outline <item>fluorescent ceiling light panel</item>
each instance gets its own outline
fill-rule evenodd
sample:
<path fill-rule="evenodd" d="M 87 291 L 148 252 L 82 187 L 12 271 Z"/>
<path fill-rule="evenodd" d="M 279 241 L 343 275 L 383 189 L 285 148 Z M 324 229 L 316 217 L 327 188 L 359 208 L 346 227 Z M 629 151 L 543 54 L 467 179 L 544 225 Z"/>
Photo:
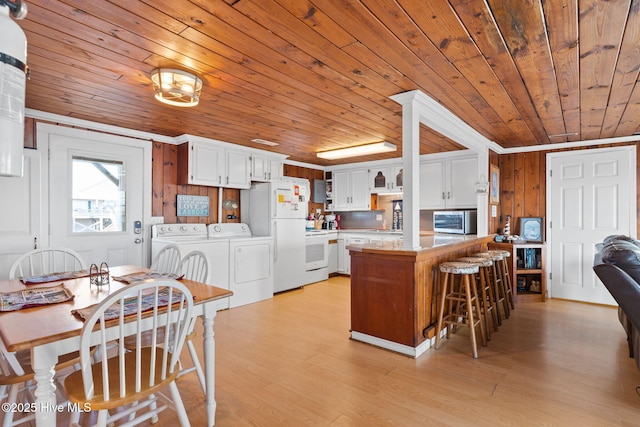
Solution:
<path fill-rule="evenodd" d="M 396 151 L 397 147 L 393 144 L 388 142 L 380 142 L 376 143 L 363 145 L 321 152 L 317 152 L 317 157 L 330 160 L 374 154 Z"/>

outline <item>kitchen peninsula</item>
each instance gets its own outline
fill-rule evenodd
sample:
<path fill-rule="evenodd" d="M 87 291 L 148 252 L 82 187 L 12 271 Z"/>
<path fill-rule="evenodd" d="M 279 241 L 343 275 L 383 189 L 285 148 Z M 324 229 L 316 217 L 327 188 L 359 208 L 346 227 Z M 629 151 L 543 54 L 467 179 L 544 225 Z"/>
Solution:
<path fill-rule="evenodd" d="M 473 235 L 445 235 L 436 234 L 420 237 L 420 249 L 404 249 L 399 241 L 378 242 L 365 244 L 356 244 L 348 246 L 351 258 L 351 338 L 411 356 L 416 358 L 429 348 L 434 339 L 437 319 L 437 297 L 440 287 L 440 277 L 439 266 L 441 262 L 449 261 L 487 249 L 487 243 L 493 241 L 493 236 L 480 237 Z"/>

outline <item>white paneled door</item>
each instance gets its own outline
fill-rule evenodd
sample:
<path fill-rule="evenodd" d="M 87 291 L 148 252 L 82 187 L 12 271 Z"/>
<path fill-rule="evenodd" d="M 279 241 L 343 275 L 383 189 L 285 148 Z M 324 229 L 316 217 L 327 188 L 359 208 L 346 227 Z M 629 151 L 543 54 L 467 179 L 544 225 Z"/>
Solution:
<path fill-rule="evenodd" d="M 8 278 L 8 272 L 11 265 L 16 258 L 39 243 L 43 235 L 40 218 L 42 192 L 40 182 L 41 174 L 41 154 L 38 150 L 24 149 L 23 177 L 0 177 L 0 198 L 4 205 L 0 212 L 0 280 Z"/>
<path fill-rule="evenodd" d="M 635 235 L 635 181 L 635 147 L 628 146 L 618 148 L 575 151 L 549 154 L 547 158 L 548 184 L 549 239 L 551 246 L 549 257 L 551 275 L 550 297 L 615 305 L 615 301 L 593 272 L 592 268 L 596 243 L 601 242 L 604 237 L 614 234 Z"/>
<path fill-rule="evenodd" d="M 71 132 L 55 127 L 44 130 L 38 128 L 38 147 L 49 149 L 48 179 L 49 207 L 49 245 L 70 247 L 80 253 L 89 265 L 93 263 L 100 265 L 103 261 L 112 266 L 129 264 L 142 265 L 147 264 L 148 228 L 144 224 L 149 216 L 150 199 L 149 195 L 151 148 L 150 142 L 90 132 L 73 130 Z"/>

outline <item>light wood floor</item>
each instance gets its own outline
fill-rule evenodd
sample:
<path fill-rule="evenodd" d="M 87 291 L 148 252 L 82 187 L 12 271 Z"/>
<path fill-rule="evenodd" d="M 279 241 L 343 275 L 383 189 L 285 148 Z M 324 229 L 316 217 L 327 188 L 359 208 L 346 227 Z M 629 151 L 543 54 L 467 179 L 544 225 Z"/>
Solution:
<path fill-rule="evenodd" d="M 221 312 L 216 317 L 216 396 L 218 404 L 216 426 L 472 426 L 640 426 L 640 398 L 636 389 L 640 384 L 640 372 L 628 355 L 625 337 L 614 308 L 551 299 L 544 303 L 520 303 L 487 345 L 479 349 L 479 359 L 472 360 L 467 330 L 461 330 L 437 350 L 431 348 L 417 360 L 349 339 L 350 310 L 348 277 L 338 277 L 277 295 L 274 299 Z M 193 426 L 206 425 L 202 394 L 194 373 L 178 381 Z M 165 410 L 155 427 L 177 426 L 175 414 Z"/>

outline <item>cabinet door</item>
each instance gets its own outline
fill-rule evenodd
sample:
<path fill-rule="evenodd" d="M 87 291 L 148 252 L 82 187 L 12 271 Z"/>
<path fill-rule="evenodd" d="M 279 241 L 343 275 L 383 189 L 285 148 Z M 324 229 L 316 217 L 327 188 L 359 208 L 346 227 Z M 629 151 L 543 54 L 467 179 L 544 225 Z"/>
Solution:
<path fill-rule="evenodd" d="M 251 159 L 251 175 L 252 181 L 268 181 L 268 169 L 269 165 L 267 157 L 253 155 Z"/>
<path fill-rule="evenodd" d="M 330 274 L 337 273 L 339 268 L 338 267 L 338 244 L 335 240 L 333 241 L 337 243 L 329 243 L 328 260 L 328 273 Z"/>
<path fill-rule="evenodd" d="M 189 171 L 189 176 L 188 183 L 198 185 L 215 186 L 219 186 L 223 185 L 223 178 L 225 174 L 224 168 L 225 164 L 224 160 L 225 150 L 208 144 L 189 143 L 189 161 L 188 165 Z"/>
<path fill-rule="evenodd" d="M 351 188 L 350 171 L 333 171 L 333 210 L 347 210 L 350 206 Z"/>
<path fill-rule="evenodd" d="M 249 154 L 244 152 L 239 152 L 228 150 L 226 152 L 226 181 L 223 186 L 231 188 L 250 188 L 250 163 Z"/>
<path fill-rule="evenodd" d="M 278 159 L 269 159 L 268 162 L 269 162 L 268 179 L 271 181 L 277 181 L 282 180 L 283 176 L 284 176 L 283 171 L 283 162 Z"/>
<path fill-rule="evenodd" d="M 391 185 L 394 192 L 403 192 L 403 165 L 395 165 L 390 168 L 391 170 Z"/>
<path fill-rule="evenodd" d="M 447 208 L 476 208 L 477 204 L 477 195 L 475 191 L 475 185 L 478 179 L 477 166 L 477 156 L 472 157 L 454 158 L 448 160 L 448 166 L 447 179 L 448 183 L 447 198 Z"/>
<path fill-rule="evenodd" d="M 345 251 L 346 243 L 344 238 L 340 239 L 338 239 L 337 270 L 338 273 L 346 273 L 345 261 L 345 257 L 346 249 Z"/>
<path fill-rule="evenodd" d="M 351 170 L 351 204 L 350 208 L 354 210 L 359 210 L 363 209 L 367 210 L 370 209 L 371 197 L 369 186 L 369 170 L 367 169 Z"/>
<path fill-rule="evenodd" d="M 379 194 L 403 192 L 402 181 L 403 181 L 402 170 L 402 164 L 376 167 L 369 170 L 369 189 L 370 193 Z"/>
<path fill-rule="evenodd" d="M 389 191 L 391 187 L 392 176 L 388 167 L 384 166 L 385 167 L 379 167 L 371 168 L 369 173 L 370 181 L 370 189 L 371 193 L 375 193 L 380 194 L 385 193 Z"/>
<path fill-rule="evenodd" d="M 445 168 L 445 161 L 443 160 L 420 162 L 420 209 L 438 209 L 445 208 L 446 195 L 444 186 Z"/>

